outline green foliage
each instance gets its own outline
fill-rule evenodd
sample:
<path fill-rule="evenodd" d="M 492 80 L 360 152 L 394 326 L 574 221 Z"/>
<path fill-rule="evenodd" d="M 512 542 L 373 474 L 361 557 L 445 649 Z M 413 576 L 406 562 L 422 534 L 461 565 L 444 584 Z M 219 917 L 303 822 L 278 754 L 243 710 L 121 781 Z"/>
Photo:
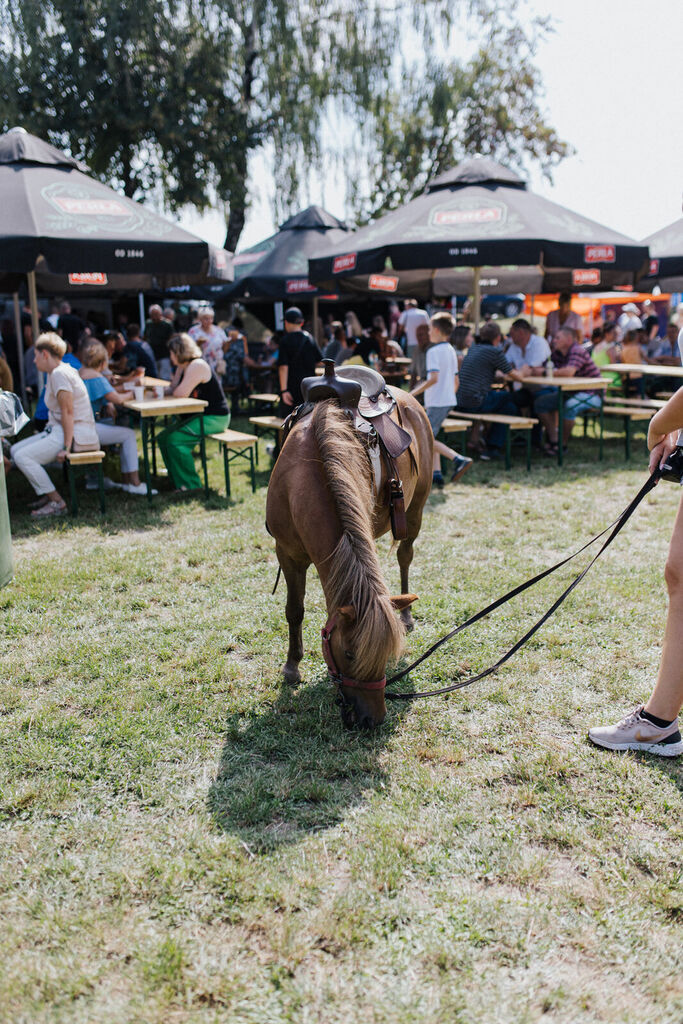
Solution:
<path fill-rule="evenodd" d="M 306 0 L 144 0 L 139 4 L 109 0 L 0 0 L 0 126 L 20 124 L 87 161 L 94 173 L 134 197 L 154 193 L 173 210 L 190 204 L 200 210 L 220 202 L 229 213 L 226 246 L 235 248 L 243 226 L 250 195 L 250 157 L 265 152 L 272 167 L 278 217 L 302 201 L 311 172 L 325 173 L 332 155 L 348 170 L 352 211 L 363 218 L 392 207 L 421 188 L 428 177 L 466 153 L 486 152 L 520 163 L 527 156 L 548 168 L 568 151 L 538 109 L 541 78 L 531 62 L 541 22 L 524 31 L 512 16 L 509 0 L 429 0 L 392 6 L 381 0 Z M 469 61 L 459 52 L 471 46 L 465 30 L 480 32 L 486 30 L 479 49 Z"/>

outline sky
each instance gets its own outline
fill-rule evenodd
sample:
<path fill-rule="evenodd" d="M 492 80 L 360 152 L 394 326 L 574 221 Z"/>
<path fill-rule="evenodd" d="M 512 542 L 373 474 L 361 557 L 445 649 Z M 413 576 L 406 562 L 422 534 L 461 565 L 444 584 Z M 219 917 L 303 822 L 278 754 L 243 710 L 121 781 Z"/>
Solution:
<path fill-rule="evenodd" d="M 522 11 L 531 15 L 552 16 L 556 31 L 540 45 L 536 60 L 546 87 L 544 105 L 550 124 L 577 151 L 554 170 L 552 186 L 538 173 L 532 173 L 529 186 L 547 198 L 639 240 L 681 217 L 683 186 L 683 0 L 591 0 L 528 0 Z M 270 187 L 267 168 L 262 160 L 252 166 L 255 199 L 238 246 L 244 249 L 276 231 L 270 201 Z M 217 214 L 200 217 L 190 211 L 181 218 L 184 226 L 219 246 L 224 240 L 224 220 Z M 310 202 L 319 203 L 341 219 L 345 216 L 343 183 L 311 183 Z"/>

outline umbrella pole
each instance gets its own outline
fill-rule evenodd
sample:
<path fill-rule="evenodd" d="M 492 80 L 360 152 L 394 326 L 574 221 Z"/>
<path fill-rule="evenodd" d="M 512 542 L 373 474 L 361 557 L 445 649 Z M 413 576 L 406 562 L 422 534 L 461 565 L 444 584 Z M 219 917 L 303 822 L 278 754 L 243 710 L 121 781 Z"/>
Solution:
<path fill-rule="evenodd" d="M 16 291 L 13 295 L 14 318 L 15 324 L 16 345 L 19 371 L 20 387 L 22 400 L 25 405 L 27 404 L 27 398 L 25 386 L 24 367 L 24 353 L 23 334 L 21 324 L 21 320 L 19 299 L 19 295 Z"/>
<path fill-rule="evenodd" d="M 28 288 L 33 338 L 34 345 L 37 340 L 40 332 L 37 294 L 36 279 L 35 271 L 30 271 L 27 276 L 28 280 Z"/>
<path fill-rule="evenodd" d="M 474 267 L 474 274 L 473 297 L 473 310 L 474 332 L 475 334 L 479 331 L 480 316 L 481 298 L 480 283 L 481 267 Z"/>
<path fill-rule="evenodd" d="M 139 292 L 138 295 L 140 324 L 141 332 L 144 332 L 145 326 L 145 315 L 144 296 L 144 292 Z"/>
<path fill-rule="evenodd" d="M 313 298 L 313 309 L 312 313 L 313 321 L 313 337 L 317 344 L 320 342 L 318 327 L 318 298 L 317 296 Z"/>
<path fill-rule="evenodd" d="M 30 307 L 33 343 L 35 344 L 39 336 L 40 332 L 37 295 L 36 278 L 35 271 L 31 271 L 27 273 L 28 285 L 29 303 Z M 41 391 L 45 388 L 47 377 L 45 373 L 39 373 L 39 382 Z"/>

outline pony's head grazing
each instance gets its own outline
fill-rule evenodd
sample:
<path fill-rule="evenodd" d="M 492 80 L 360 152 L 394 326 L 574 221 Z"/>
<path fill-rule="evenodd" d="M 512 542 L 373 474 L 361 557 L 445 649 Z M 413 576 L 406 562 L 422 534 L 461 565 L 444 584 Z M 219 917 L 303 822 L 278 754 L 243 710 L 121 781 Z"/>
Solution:
<path fill-rule="evenodd" d="M 396 660 L 403 650 L 404 630 L 396 615 L 396 609 L 401 610 L 414 600 L 412 594 L 391 598 L 384 581 L 374 542 L 372 516 L 374 502 L 370 464 L 362 445 L 349 419 L 331 399 L 316 405 L 312 420 L 313 431 L 341 527 L 341 537 L 330 559 L 325 588 L 328 610 L 336 624 L 329 641 L 334 662 L 339 672 L 359 683 L 357 687 L 341 685 L 342 715 L 346 724 L 367 727 L 381 724 L 387 714 L 383 688 L 363 690 L 362 682 L 376 682 L 385 676 L 387 663 Z"/>

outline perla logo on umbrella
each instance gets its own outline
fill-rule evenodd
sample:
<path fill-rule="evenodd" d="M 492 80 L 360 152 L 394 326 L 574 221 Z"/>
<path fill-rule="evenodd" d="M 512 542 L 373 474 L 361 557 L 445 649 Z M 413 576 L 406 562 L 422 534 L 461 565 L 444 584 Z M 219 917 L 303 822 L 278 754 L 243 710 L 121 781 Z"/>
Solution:
<path fill-rule="evenodd" d="M 429 222 L 431 226 L 440 227 L 468 228 L 475 227 L 480 230 L 485 229 L 489 226 L 498 226 L 505 222 L 507 214 L 507 208 L 505 204 L 494 201 L 482 200 L 475 197 L 468 198 L 464 197 L 430 209 Z"/>
<path fill-rule="evenodd" d="M 584 261 L 587 263 L 614 263 L 616 254 L 614 245 L 601 245 L 593 244 L 584 246 Z"/>
<path fill-rule="evenodd" d="M 84 234 L 106 233 L 114 229 L 118 232 L 134 234 L 144 225 L 146 232 L 160 236 L 170 233 L 172 225 L 149 213 L 141 207 L 124 199 L 120 199 L 108 192 L 103 194 L 95 184 L 92 188 L 83 184 L 56 182 L 42 188 L 41 195 L 56 212 L 46 218 L 51 228 L 58 230 L 72 229 Z"/>

